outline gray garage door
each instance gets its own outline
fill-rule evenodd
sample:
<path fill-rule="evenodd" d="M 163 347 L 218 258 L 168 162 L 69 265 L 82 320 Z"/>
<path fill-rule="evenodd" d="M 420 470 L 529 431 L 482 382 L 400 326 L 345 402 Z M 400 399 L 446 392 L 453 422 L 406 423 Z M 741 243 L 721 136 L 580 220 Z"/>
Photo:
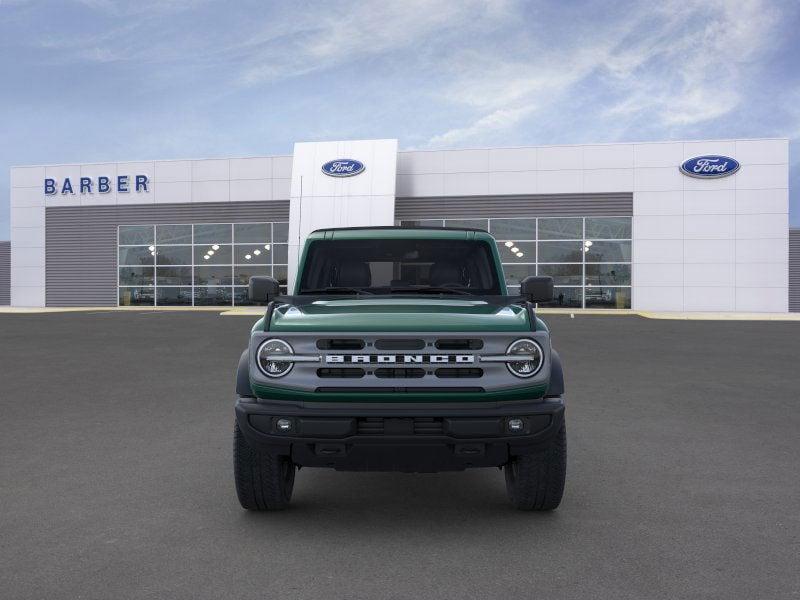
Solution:
<path fill-rule="evenodd" d="M 800 228 L 790 229 L 789 236 L 789 308 L 790 312 L 800 312 Z"/>
<path fill-rule="evenodd" d="M 6 241 L 0 241 L 0 306 L 5 306 L 10 305 L 10 242 Z"/>
<path fill-rule="evenodd" d="M 397 198 L 395 212 L 396 220 L 402 220 L 432 218 L 493 218 L 576 216 L 615 216 L 632 215 L 632 193 L 610 193 L 608 194 L 579 194 L 459 197 Z"/>
<path fill-rule="evenodd" d="M 46 306 L 116 306 L 118 302 L 117 275 L 117 229 L 119 225 L 187 223 L 238 223 L 289 220 L 289 201 L 219 203 L 59 207 L 46 208 Z"/>

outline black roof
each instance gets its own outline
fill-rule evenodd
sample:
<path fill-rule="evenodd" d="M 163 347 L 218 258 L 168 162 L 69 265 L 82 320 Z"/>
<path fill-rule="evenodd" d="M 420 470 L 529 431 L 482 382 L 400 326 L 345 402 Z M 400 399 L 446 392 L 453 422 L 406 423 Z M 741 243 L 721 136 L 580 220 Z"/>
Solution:
<path fill-rule="evenodd" d="M 432 230 L 455 231 L 466 231 L 488 233 L 488 230 L 477 228 L 454 227 L 420 226 L 359 226 L 355 227 L 339 227 L 323 228 L 312 231 L 311 233 L 330 231 L 343 231 L 366 230 Z"/>

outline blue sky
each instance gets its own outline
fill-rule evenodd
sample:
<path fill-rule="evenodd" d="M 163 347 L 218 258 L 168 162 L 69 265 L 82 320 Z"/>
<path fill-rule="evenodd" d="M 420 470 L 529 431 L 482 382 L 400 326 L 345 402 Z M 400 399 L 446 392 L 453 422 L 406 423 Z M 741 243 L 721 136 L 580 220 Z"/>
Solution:
<path fill-rule="evenodd" d="M 0 239 L 8 237 L 8 173 L 10 165 L 290 153 L 293 141 L 397 137 L 403 149 L 777 136 L 790 138 L 791 223 L 800 225 L 800 166 L 797 153 L 800 129 L 800 3 L 759 0 L 652 3 L 461 1 L 213 2 L 178 0 L 119 2 L 100 0 L 35 2 L 0 0 Z"/>

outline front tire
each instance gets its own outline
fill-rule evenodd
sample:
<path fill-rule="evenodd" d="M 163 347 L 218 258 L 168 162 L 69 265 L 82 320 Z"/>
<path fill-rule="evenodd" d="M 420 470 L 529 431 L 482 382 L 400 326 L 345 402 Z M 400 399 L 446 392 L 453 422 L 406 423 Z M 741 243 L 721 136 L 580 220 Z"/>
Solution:
<path fill-rule="evenodd" d="M 242 508 L 249 510 L 278 510 L 287 508 L 291 499 L 296 470 L 295 466 L 287 456 L 273 455 L 259 451 L 248 445 L 237 423 L 235 425 L 233 450 L 235 485 L 238 498 Z"/>
<path fill-rule="evenodd" d="M 566 460 L 567 454 L 565 425 L 563 423 L 556 435 L 546 446 L 532 454 L 516 456 L 504 466 L 507 491 L 510 501 L 517 509 L 542 511 L 555 510 L 559 505 L 563 496 L 566 474 Z"/>

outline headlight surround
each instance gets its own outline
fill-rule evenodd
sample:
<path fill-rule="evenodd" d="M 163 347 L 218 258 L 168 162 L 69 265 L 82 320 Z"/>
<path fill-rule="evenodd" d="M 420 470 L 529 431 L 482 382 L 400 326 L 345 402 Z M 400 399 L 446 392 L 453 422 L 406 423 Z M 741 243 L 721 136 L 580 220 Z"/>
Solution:
<path fill-rule="evenodd" d="M 256 362 L 261 372 L 266 376 L 275 378 L 284 376 L 292 370 L 293 363 L 288 361 L 267 360 L 265 356 L 283 354 L 290 355 L 294 354 L 292 347 L 286 342 L 280 339 L 275 338 L 264 341 L 259 347 L 256 354 Z"/>
<path fill-rule="evenodd" d="M 529 339 L 519 339 L 510 344 L 506 352 L 509 355 L 519 354 L 534 356 L 533 360 L 513 361 L 507 363 L 507 367 L 512 374 L 518 377 L 525 378 L 531 377 L 540 371 L 544 362 L 544 354 L 542 348 L 536 341 Z"/>

